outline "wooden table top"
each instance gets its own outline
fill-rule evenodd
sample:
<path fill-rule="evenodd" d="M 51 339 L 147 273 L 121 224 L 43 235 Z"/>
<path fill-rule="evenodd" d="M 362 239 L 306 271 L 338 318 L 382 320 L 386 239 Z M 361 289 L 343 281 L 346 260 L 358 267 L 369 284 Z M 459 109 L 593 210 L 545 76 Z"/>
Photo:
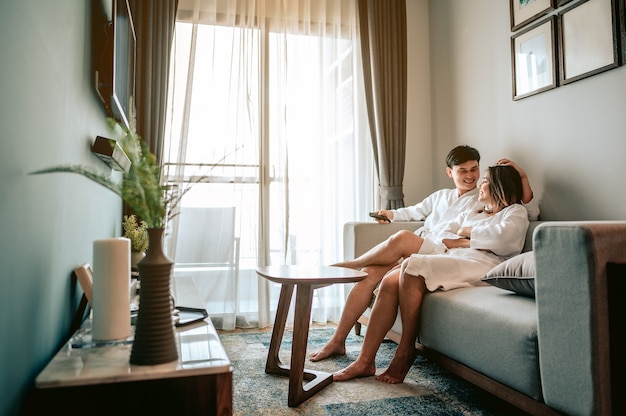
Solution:
<path fill-rule="evenodd" d="M 258 267 L 257 274 L 269 280 L 278 283 L 295 284 L 328 285 L 336 283 L 342 283 L 357 282 L 362 280 L 367 276 L 366 272 L 359 271 L 347 268 L 332 266 L 272 266 Z"/>

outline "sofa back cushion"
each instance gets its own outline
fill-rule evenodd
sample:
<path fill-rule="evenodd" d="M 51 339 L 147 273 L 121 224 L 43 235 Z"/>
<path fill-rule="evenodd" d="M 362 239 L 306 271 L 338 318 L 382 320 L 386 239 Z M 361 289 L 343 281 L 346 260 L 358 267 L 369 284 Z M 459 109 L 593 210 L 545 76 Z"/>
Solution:
<path fill-rule="evenodd" d="M 523 249 L 522 252 L 527 252 L 532 250 L 533 235 L 535 228 L 543 222 L 544 221 L 530 221 L 526 236 L 525 244 Z"/>

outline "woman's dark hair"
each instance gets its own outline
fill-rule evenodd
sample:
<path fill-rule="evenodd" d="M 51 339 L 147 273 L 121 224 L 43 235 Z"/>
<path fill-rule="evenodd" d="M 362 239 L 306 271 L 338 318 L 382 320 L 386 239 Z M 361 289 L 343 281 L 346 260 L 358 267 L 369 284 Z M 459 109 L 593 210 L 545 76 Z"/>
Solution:
<path fill-rule="evenodd" d="M 499 208 L 502 208 L 516 203 L 520 203 L 523 195 L 523 190 L 521 178 L 519 172 L 511 166 L 495 165 L 488 168 L 490 178 L 489 183 L 489 190 L 494 201 L 498 204 Z"/>
<path fill-rule="evenodd" d="M 477 160 L 475 161 L 480 162 L 480 155 L 477 149 L 466 145 L 462 145 L 456 147 L 449 152 L 446 158 L 446 164 L 448 168 L 453 168 L 453 166 L 462 164 L 468 161 Z"/>

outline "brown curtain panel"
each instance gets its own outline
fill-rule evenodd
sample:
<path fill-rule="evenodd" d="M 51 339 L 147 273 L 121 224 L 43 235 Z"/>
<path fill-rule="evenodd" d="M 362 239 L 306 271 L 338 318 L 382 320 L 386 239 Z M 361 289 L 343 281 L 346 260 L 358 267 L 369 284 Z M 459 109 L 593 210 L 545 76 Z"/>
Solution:
<path fill-rule="evenodd" d="M 358 11 L 367 109 L 379 182 L 380 209 L 396 209 L 404 206 L 402 186 L 404 171 L 406 140 L 406 86 L 407 82 L 406 21 L 406 0 L 358 0 Z"/>
<path fill-rule="evenodd" d="M 167 100 L 168 80 L 170 61 L 170 54 L 173 38 L 178 0 L 153 1 L 149 0 L 130 0 L 137 40 L 136 57 L 136 74 L 135 99 L 137 130 L 138 134 L 143 138 L 152 152 L 156 155 L 157 161 L 162 162 Z"/>

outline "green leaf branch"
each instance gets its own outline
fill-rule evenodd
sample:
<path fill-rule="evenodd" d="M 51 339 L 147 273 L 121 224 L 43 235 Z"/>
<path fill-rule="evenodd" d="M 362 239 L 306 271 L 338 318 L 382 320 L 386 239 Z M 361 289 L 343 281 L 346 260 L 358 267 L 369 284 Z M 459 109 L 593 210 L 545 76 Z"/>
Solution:
<path fill-rule="evenodd" d="M 176 208 L 183 197 L 195 184 L 205 182 L 213 168 L 225 160 L 226 156 L 216 163 L 208 165 L 199 165 L 209 167 L 208 172 L 192 181 L 182 190 L 162 184 L 161 179 L 161 167 L 143 139 L 136 132 L 136 128 L 134 111 L 130 113 L 131 124 L 130 129 L 111 118 L 107 119 L 113 136 L 131 161 L 130 169 L 119 182 L 115 182 L 110 175 L 103 174 L 90 168 L 79 165 L 64 165 L 41 169 L 29 174 L 61 173 L 65 172 L 79 174 L 105 187 L 121 197 L 131 209 L 140 221 L 145 222 L 148 228 L 164 228 L 167 222 L 176 215 Z"/>

